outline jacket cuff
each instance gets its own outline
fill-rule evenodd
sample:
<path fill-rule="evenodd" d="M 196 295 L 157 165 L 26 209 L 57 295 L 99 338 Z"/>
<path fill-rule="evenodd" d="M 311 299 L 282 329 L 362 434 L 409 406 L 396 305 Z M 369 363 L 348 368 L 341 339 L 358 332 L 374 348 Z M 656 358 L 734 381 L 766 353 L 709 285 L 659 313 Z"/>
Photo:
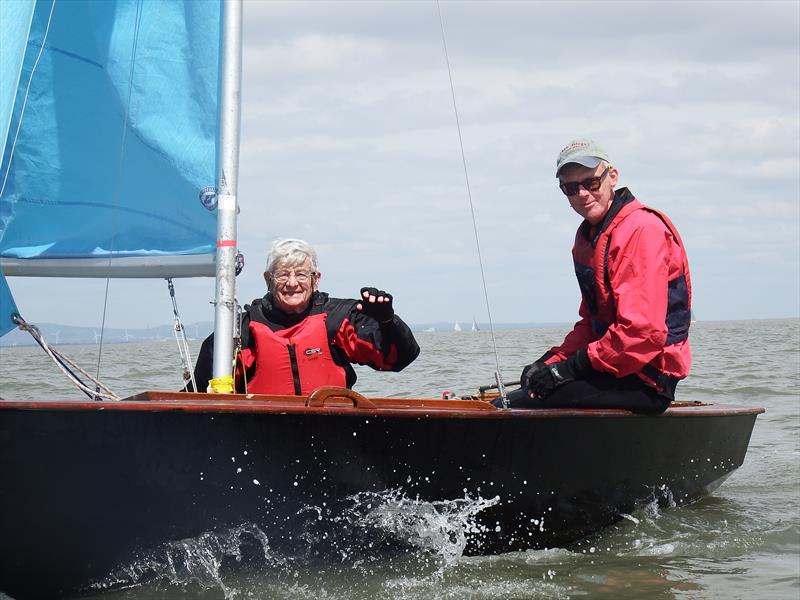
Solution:
<path fill-rule="evenodd" d="M 587 349 L 584 348 L 577 351 L 571 358 L 574 374 L 579 377 L 586 377 L 595 371 L 590 362 Z"/>
<path fill-rule="evenodd" d="M 395 316 L 397 315 L 393 315 L 391 318 L 385 321 L 377 321 L 381 329 L 388 328 L 393 328 L 396 323 Z"/>
<path fill-rule="evenodd" d="M 539 364 L 543 365 L 547 364 L 547 361 L 557 355 L 555 353 L 551 351 L 547 351 L 538 359 L 533 363 L 535 364 Z"/>

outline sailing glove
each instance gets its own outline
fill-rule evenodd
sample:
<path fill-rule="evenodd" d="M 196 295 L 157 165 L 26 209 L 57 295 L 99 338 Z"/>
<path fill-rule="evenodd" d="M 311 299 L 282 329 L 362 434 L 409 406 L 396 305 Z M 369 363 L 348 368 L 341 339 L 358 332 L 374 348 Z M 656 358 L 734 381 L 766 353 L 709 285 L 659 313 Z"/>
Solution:
<path fill-rule="evenodd" d="M 393 298 L 391 294 L 373 287 L 362 287 L 359 304 L 360 310 L 380 323 L 387 323 L 391 321 L 394 315 L 393 305 Z M 380 297 L 384 298 L 382 302 L 377 301 Z"/>
<path fill-rule="evenodd" d="M 529 395 L 533 398 L 543 399 L 559 387 L 574 380 L 584 378 L 594 370 L 591 365 L 586 349 L 582 349 L 564 361 L 549 364 L 528 373 L 527 387 Z"/>
<path fill-rule="evenodd" d="M 519 383 L 521 387 L 527 389 L 528 385 L 528 378 L 532 372 L 544 367 L 546 361 L 554 355 L 552 352 L 548 351 L 533 363 L 530 364 L 524 367 L 519 378 Z"/>

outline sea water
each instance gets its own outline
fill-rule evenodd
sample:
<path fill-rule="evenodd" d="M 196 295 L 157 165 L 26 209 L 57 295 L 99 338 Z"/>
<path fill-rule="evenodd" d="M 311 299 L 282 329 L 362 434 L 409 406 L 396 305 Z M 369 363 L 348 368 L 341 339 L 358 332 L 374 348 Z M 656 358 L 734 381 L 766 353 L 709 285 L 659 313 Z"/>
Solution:
<path fill-rule="evenodd" d="M 394 490 L 351 498 L 351 509 L 332 516 L 319 507 L 306 507 L 323 522 L 319 529 L 305 532 L 310 546 L 318 535 L 340 535 L 333 542 L 339 554 L 323 562 L 275 553 L 266 534 L 247 522 L 234 529 L 211 531 L 187 540 L 165 540 L 160 547 L 144 549 L 136 559 L 95 582 L 89 596 L 98 599 L 402 599 L 668 598 L 683 599 L 798 599 L 800 593 L 800 320 L 696 322 L 690 331 L 694 352 L 693 374 L 678 387 L 678 399 L 764 407 L 768 411 L 758 417 L 745 462 L 713 495 L 686 507 L 661 509 L 656 504 L 645 506 L 599 534 L 568 549 L 533 550 L 490 556 L 465 557 L 463 553 L 466 537 L 480 534 L 474 517 L 494 501 L 487 498 L 443 499 L 439 502 L 422 502 Z M 504 380 L 517 380 L 521 368 L 563 337 L 566 326 L 544 329 L 498 330 L 493 341 L 489 331 L 418 333 L 422 353 L 417 361 L 401 373 L 378 373 L 359 367 L 357 390 L 366 395 L 439 397 L 445 389 L 462 396 L 494 381 L 495 343 Z M 103 346 L 99 377 L 121 397 L 147 389 L 180 388 L 180 363 L 174 343 L 154 341 Z M 0 348 L 0 396 L 6 399 L 78 398 L 80 393 L 73 389 L 37 347 Z M 385 532 L 408 542 L 409 551 L 390 558 L 370 555 L 363 532 Z M 97 368 L 98 346 L 66 346 L 61 349 L 94 375 Z"/>

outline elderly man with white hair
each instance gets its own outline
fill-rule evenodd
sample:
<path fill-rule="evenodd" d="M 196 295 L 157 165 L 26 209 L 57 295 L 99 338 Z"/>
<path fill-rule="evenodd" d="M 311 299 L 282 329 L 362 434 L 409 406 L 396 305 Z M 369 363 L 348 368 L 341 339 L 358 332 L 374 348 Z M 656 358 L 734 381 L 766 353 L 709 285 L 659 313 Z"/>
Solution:
<path fill-rule="evenodd" d="M 318 289 L 321 274 L 318 268 L 316 251 L 306 242 L 295 238 L 273 241 L 264 275 L 268 294 L 246 306 L 242 327 L 242 367 L 237 372 L 236 383 L 237 391 L 250 393 L 306 395 L 321 386 L 352 387 L 357 379 L 351 363 L 366 365 L 381 371 L 401 371 L 419 355 L 419 348 L 410 329 L 394 312 L 392 295 L 372 287 L 363 287 L 359 300 L 333 298 Z M 200 389 L 206 389 L 212 374 L 213 354 L 213 334 L 204 341 L 195 369 L 195 380 Z"/>

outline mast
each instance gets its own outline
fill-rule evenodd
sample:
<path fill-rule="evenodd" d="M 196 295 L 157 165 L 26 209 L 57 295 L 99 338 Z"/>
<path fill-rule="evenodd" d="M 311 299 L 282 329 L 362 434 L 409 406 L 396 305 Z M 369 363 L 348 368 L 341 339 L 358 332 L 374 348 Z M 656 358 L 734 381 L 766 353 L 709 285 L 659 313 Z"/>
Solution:
<path fill-rule="evenodd" d="M 233 359 L 233 338 L 235 311 L 235 260 L 237 248 L 236 235 L 236 223 L 240 128 L 242 29 L 242 0 L 222 0 L 222 42 L 220 102 L 220 134 L 217 185 L 218 213 L 216 263 L 216 280 L 213 377 L 209 391 L 220 393 L 233 393 L 232 363 Z"/>

